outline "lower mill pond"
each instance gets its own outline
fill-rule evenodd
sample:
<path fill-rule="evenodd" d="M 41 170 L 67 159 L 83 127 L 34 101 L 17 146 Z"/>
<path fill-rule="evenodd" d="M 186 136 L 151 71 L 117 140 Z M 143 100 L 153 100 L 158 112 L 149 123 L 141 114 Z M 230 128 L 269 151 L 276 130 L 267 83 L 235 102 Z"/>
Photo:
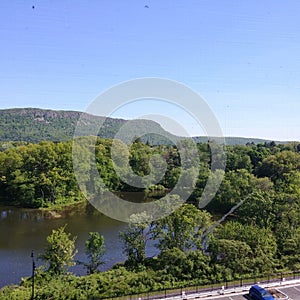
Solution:
<path fill-rule="evenodd" d="M 109 218 L 100 213 L 88 204 L 86 207 L 70 211 L 62 218 L 48 218 L 43 211 L 1 206 L 0 207 L 0 231 L 1 235 L 0 242 L 0 287 L 14 283 L 18 284 L 22 277 L 30 276 L 32 271 L 32 263 L 30 255 L 33 249 L 37 266 L 44 263 L 37 259 L 38 254 L 42 253 L 46 244 L 46 237 L 50 234 L 52 230 L 67 224 L 66 231 L 77 237 L 76 244 L 78 251 L 75 259 L 80 260 L 86 260 L 84 253 L 84 244 L 88 237 L 88 233 L 92 231 L 97 231 L 105 237 L 106 253 L 103 259 L 106 263 L 100 267 L 100 271 L 108 269 L 118 262 L 122 262 L 126 259 L 122 251 L 122 244 L 119 238 L 119 232 L 125 229 L 126 224 Z M 76 265 L 69 270 L 78 275 L 84 275 L 85 271 L 82 266 Z M 152 246 L 150 246 L 148 255 L 154 255 L 158 251 Z"/>

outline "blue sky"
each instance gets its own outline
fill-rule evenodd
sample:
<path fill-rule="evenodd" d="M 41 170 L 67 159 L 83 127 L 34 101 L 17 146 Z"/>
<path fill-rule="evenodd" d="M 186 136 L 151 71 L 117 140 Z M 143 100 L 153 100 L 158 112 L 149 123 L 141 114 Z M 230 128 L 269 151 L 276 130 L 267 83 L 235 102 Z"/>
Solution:
<path fill-rule="evenodd" d="M 103 91 L 123 81 L 141 77 L 161 77 L 178 81 L 198 92 L 211 108 L 217 117 L 225 135 L 230 136 L 260 137 L 276 140 L 300 140 L 300 40 L 300 1 L 263 0 L 189 0 L 150 0 L 46 1 L 0 1 L 0 108 L 29 107 L 84 111 L 90 102 Z M 201 134 L 194 121 L 172 107 L 159 107 L 150 102 L 140 107 L 125 107 L 115 112 L 113 116 L 132 118 L 139 114 L 155 113 L 167 111 L 193 135 Z"/>

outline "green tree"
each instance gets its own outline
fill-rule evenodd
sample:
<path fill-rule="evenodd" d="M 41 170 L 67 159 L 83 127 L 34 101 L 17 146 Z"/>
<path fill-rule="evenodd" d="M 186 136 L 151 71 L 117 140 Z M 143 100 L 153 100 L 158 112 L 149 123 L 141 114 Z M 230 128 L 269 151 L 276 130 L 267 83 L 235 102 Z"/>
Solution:
<path fill-rule="evenodd" d="M 296 191 L 296 194 L 278 193 L 276 194 L 275 205 L 277 214 L 276 215 L 275 225 L 274 232 L 276 235 L 278 247 L 278 253 L 282 266 L 286 266 L 291 269 L 295 269 L 299 268 L 300 264 L 300 257 L 299 253 L 300 241 L 300 201 Z"/>
<path fill-rule="evenodd" d="M 157 262 L 159 266 L 159 268 L 163 270 L 163 272 L 176 278 L 180 280 L 181 279 L 186 279 L 190 277 L 190 276 L 189 272 L 185 272 L 189 264 L 185 253 L 178 248 L 173 248 L 171 249 L 166 249 L 160 253 L 158 257 L 158 261 Z"/>
<path fill-rule="evenodd" d="M 195 247 L 200 247 L 200 243 L 202 235 L 211 223 L 211 217 L 208 212 L 197 209 L 194 205 L 189 204 L 185 204 L 171 214 L 155 222 L 155 226 L 153 226 L 153 232 L 154 236 L 158 241 L 157 247 L 163 251 L 169 249 L 177 248 L 182 251 L 186 251 Z"/>
<path fill-rule="evenodd" d="M 216 264 L 220 264 L 224 266 L 228 269 L 232 270 L 233 274 L 241 275 L 242 274 L 251 273 L 251 269 L 252 263 L 251 259 L 253 256 L 252 251 L 250 247 L 247 243 L 238 240 L 218 239 L 212 239 L 210 243 L 209 250 L 210 254 L 212 257 L 212 262 Z"/>
<path fill-rule="evenodd" d="M 274 205 L 274 200 L 271 193 L 265 192 L 258 192 L 249 196 L 249 197 L 244 203 L 236 212 L 239 221 L 243 224 L 256 225 L 260 227 L 269 228 L 273 229 L 274 227 L 275 215 L 276 213 Z"/>
<path fill-rule="evenodd" d="M 291 171 L 295 171 L 300 170 L 300 157 L 299 153 L 296 153 L 292 151 L 285 150 L 274 155 L 271 155 L 264 159 L 259 167 L 258 167 L 256 172 L 258 176 L 262 177 L 266 176 L 270 178 L 275 182 L 279 179 L 283 180 L 285 174 Z"/>
<path fill-rule="evenodd" d="M 76 255 L 77 251 L 75 247 L 75 243 L 76 237 L 71 238 L 71 234 L 65 232 L 66 225 L 55 230 L 52 230 L 52 232 L 47 238 L 47 245 L 44 254 L 40 255 L 40 258 L 46 262 L 48 266 L 48 272 L 58 275 L 65 274 L 68 268 L 75 265 L 74 256 Z"/>
<path fill-rule="evenodd" d="M 20 205 L 24 207 L 45 207 L 55 204 L 63 204 L 84 199 L 78 187 L 76 179 L 74 175 L 71 154 L 71 142 L 64 143 L 42 142 L 39 144 L 31 144 L 8 149 L 1 153 L 0 158 L 0 188 L 1 186 L 0 196 L 1 200 L 10 204 Z"/>
<path fill-rule="evenodd" d="M 249 171 L 251 171 L 253 167 L 250 156 L 249 155 L 249 147 L 245 146 L 229 146 L 231 147 L 227 147 L 226 158 L 226 170 L 231 170 L 246 169 Z"/>
<path fill-rule="evenodd" d="M 225 213 L 229 211 L 233 206 L 237 204 L 243 199 L 248 196 L 252 193 L 258 191 L 262 189 L 262 184 L 261 180 L 256 177 L 246 169 L 240 169 L 226 172 L 224 178 L 216 195 L 212 201 L 208 205 L 208 209 L 213 211 L 217 213 Z"/>
<path fill-rule="evenodd" d="M 131 216 L 127 229 L 120 233 L 120 237 L 123 243 L 123 252 L 127 255 L 127 259 L 126 264 L 130 269 L 139 269 L 144 265 L 146 257 L 146 244 L 149 239 L 151 234 L 150 231 L 150 225 L 147 221 L 147 216 L 143 213 L 139 214 L 135 214 Z"/>
<path fill-rule="evenodd" d="M 104 263 L 102 260 L 103 255 L 105 254 L 105 250 L 104 237 L 97 232 L 89 232 L 89 237 L 85 244 L 85 254 L 86 254 L 88 258 L 88 262 L 79 262 L 79 263 L 84 265 L 87 270 L 87 274 L 92 274 L 96 272 L 99 266 Z"/>
<path fill-rule="evenodd" d="M 132 145 L 130 149 L 129 163 L 135 173 L 140 176 L 144 176 L 150 174 L 151 171 L 150 168 L 149 160 L 152 152 L 151 147 L 148 146 L 143 143 L 138 139 L 136 139 L 136 140 Z"/>
<path fill-rule="evenodd" d="M 271 272 L 275 267 L 277 262 L 276 260 L 277 246 L 276 239 L 273 233 L 270 229 L 262 228 L 252 225 L 243 225 L 238 222 L 229 221 L 225 224 L 220 226 L 216 229 L 214 233 L 214 237 L 220 240 L 224 240 L 239 241 L 244 243 L 238 243 L 241 250 L 242 248 L 244 253 L 248 253 L 252 265 L 252 269 L 253 273 L 260 273 Z M 237 252 L 233 248 L 232 242 L 222 242 L 222 248 L 226 249 L 226 248 L 230 249 L 231 253 L 232 253 L 229 258 L 234 258 Z M 246 243 L 252 251 L 250 252 L 248 247 L 245 246 Z M 233 266 L 236 262 L 232 262 Z"/>

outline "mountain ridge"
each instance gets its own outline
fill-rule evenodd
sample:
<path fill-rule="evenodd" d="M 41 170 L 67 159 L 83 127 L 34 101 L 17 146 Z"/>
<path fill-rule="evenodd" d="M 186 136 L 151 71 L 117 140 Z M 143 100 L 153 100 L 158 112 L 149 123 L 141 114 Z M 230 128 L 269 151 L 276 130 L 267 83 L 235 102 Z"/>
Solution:
<path fill-rule="evenodd" d="M 27 107 L 29 108 L 20 108 L 0 109 L 0 142 L 15 141 L 20 141 L 36 143 L 45 140 L 49 140 L 57 142 L 69 140 L 73 138 L 76 126 L 80 123 L 80 130 L 82 130 L 82 136 L 90 135 L 90 132 L 98 132 L 98 136 L 105 138 L 114 138 L 116 134 L 122 126 L 131 120 L 93 115 L 78 111 L 66 110 L 58 110 L 35 108 Z M 164 144 L 184 137 L 176 136 L 163 129 L 159 123 L 149 120 L 141 120 L 135 121 L 135 126 L 133 130 L 136 130 L 137 136 L 140 128 L 144 126 L 154 129 L 158 134 L 153 135 L 149 134 L 143 139 L 151 144 Z M 231 145 L 244 145 L 250 143 L 267 143 L 272 141 L 267 139 L 238 137 L 225 137 L 226 144 Z M 209 140 L 208 137 L 202 136 L 192 137 L 196 142 L 205 143 Z M 274 141 L 277 143 L 287 143 L 285 142 Z M 77 122 L 81 119 L 81 123 Z"/>
<path fill-rule="evenodd" d="M 33 108 L 14 108 L 10 109 L 4 109 L 0 110 L 0 141 L 23 141 L 36 143 L 45 140 L 56 141 L 54 142 L 70 140 L 73 138 L 76 128 L 76 134 L 82 136 L 94 135 L 90 133 L 98 133 L 97 135 L 103 138 L 113 138 L 123 125 L 130 121 L 119 118 L 113 118 L 93 115 L 82 112 L 76 111 L 57 110 Z M 153 129 L 166 138 L 160 137 L 146 136 L 148 142 L 155 143 L 165 143 L 168 138 L 173 139 L 175 136 L 167 132 L 157 123 L 153 121 L 140 119 L 141 120 L 134 120 L 134 126 L 131 126 L 132 134 L 138 136 L 140 129 L 145 128 Z"/>

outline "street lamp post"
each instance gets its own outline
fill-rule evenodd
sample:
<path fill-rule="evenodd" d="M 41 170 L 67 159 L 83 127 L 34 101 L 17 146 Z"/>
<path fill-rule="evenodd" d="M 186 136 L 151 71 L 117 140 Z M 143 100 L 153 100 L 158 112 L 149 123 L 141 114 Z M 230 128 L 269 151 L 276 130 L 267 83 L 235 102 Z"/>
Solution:
<path fill-rule="evenodd" d="M 31 300 L 34 300 L 34 287 L 35 271 L 35 267 L 34 254 L 32 250 L 31 254 L 32 262 L 32 289 Z"/>

